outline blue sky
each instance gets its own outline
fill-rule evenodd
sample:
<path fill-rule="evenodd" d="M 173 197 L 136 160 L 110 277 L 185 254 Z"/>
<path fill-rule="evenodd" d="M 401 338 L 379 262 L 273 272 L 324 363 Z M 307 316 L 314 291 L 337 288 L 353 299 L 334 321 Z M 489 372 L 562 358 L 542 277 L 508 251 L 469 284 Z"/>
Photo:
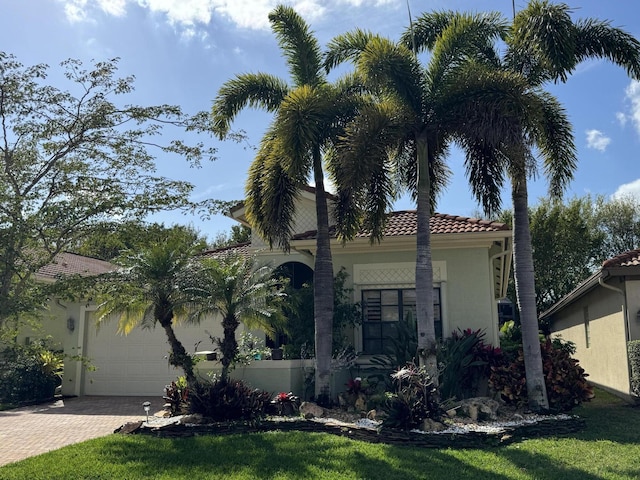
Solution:
<path fill-rule="evenodd" d="M 46 63 L 52 66 L 50 77 L 55 84 L 54 70 L 63 59 L 74 58 L 86 61 L 120 57 L 120 74 L 136 76 L 136 91 L 129 97 L 128 102 L 144 105 L 167 103 L 180 105 L 189 112 L 208 110 L 220 86 L 238 73 L 265 72 L 288 78 L 286 67 L 268 23 L 267 14 L 278 2 L 268 0 L 1 0 L 0 43 L 4 51 L 15 54 L 24 65 Z M 564 105 L 573 124 L 579 162 L 575 178 L 567 190 L 566 196 L 640 194 L 640 169 L 638 155 L 640 144 L 640 83 L 631 81 L 623 70 L 603 61 L 591 61 L 581 65 L 567 83 L 547 86 Z M 408 23 L 406 0 L 296 0 L 289 2 L 310 24 L 322 46 L 337 35 L 358 26 L 396 39 Z M 194 199 L 211 198 L 233 200 L 242 198 L 247 171 L 254 152 L 245 145 L 204 138 L 218 149 L 216 161 L 194 171 L 178 158 L 158 156 L 158 173 L 168 177 L 192 182 L 195 186 Z M 640 38 L 640 1 L 568 0 L 576 18 L 593 17 L 606 20 Z M 462 154 L 454 151 L 448 161 L 455 175 L 439 201 L 437 211 L 470 217 L 479 210 L 465 181 Z M 506 0 L 409 0 L 414 17 L 425 11 L 444 9 L 467 11 L 498 10 L 511 17 L 512 1 Z M 212 239 L 220 231 L 227 231 L 234 222 L 220 215 L 206 221 L 176 213 L 167 213 L 155 219 L 167 223 L 191 224 Z M 264 112 L 248 109 L 237 117 L 233 127 L 248 132 L 248 145 L 257 145 L 271 116 Z M 534 204 L 547 190 L 541 179 L 530 184 L 530 203 Z M 409 199 L 403 198 L 397 202 L 396 209 L 414 208 Z M 508 190 L 503 196 L 504 207 L 511 205 Z M 516 0 L 516 9 L 523 8 L 527 2 Z M 55 86 L 67 88 L 62 81 Z"/>

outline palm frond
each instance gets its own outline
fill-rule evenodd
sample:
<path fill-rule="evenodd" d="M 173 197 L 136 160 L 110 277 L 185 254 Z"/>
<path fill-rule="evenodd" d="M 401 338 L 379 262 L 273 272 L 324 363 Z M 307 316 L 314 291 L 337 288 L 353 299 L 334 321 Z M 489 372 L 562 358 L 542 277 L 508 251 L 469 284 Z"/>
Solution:
<path fill-rule="evenodd" d="M 570 14 L 572 10 L 565 4 L 552 4 L 545 0 L 531 0 L 527 7 L 519 12 L 514 19 L 510 35 L 507 40 L 509 46 L 508 63 L 511 68 L 527 76 L 536 85 L 549 78 L 557 78 L 564 82 L 567 78 L 568 73 L 574 69 L 576 64 L 576 38 L 574 26 Z"/>
<path fill-rule="evenodd" d="M 406 29 L 401 36 L 400 42 L 407 48 L 412 51 L 414 44 L 418 52 L 426 50 L 433 50 L 436 43 L 447 29 L 455 22 L 460 20 L 478 25 L 478 29 L 486 35 L 475 38 L 480 41 L 476 49 L 479 53 L 484 51 L 492 61 L 496 61 L 495 51 L 492 47 L 492 42 L 497 39 L 505 39 L 508 32 L 508 22 L 499 12 L 467 13 L 461 13 L 449 10 L 423 13 L 413 22 L 413 26 Z"/>
<path fill-rule="evenodd" d="M 307 85 L 315 86 L 324 82 L 321 50 L 315 37 L 302 17 L 290 6 L 278 5 L 269 15 L 269 21 L 287 60 L 294 83 L 298 86 Z"/>
<path fill-rule="evenodd" d="M 239 112 L 246 106 L 261 108 L 271 112 L 276 111 L 290 89 L 285 82 L 277 77 L 262 73 L 255 74 L 241 74 L 223 84 L 214 100 L 211 113 L 213 125 L 213 130 L 222 140 L 229 131 L 231 123 Z"/>
<path fill-rule="evenodd" d="M 324 68 L 327 73 L 334 68 L 347 61 L 355 62 L 359 55 L 366 47 L 369 41 L 376 36 L 369 31 L 358 29 L 338 36 L 331 40 L 327 46 L 327 50 L 324 55 Z"/>
<path fill-rule="evenodd" d="M 621 29 L 612 27 L 609 22 L 592 19 L 578 20 L 575 25 L 576 37 L 576 54 L 578 62 L 594 57 L 607 59 L 617 65 L 622 66 L 626 70 L 628 75 L 637 80 L 640 79 L 640 42 L 634 37 Z"/>
<path fill-rule="evenodd" d="M 501 151 L 479 139 L 465 141 L 466 139 L 460 142 L 466 153 L 465 166 L 466 173 L 473 195 L 482 206 L 484 212 L 488 217 L 497 214 L 501 209 L 501 190 L 504 185 L 504 175 L 507 159 Z"/>
<path fill-rule="evenodd" d="M 532 100 L 539 104 L 538 108 L 541 115 L 529 117 L 535 122 L 530 131 L 543 159 L 545 174 L 549 179 L 549 190 L 552 197 L 560 198 L 568 183 L 572 180 L 577 164 L 576 149 L 573 138 L 572 125 L 567 116 L 566 111 L 555 97 L 547 92 L 536 92 Z"/>
<path fill-rule="evenodd" d="M 368 42 L 366 48 L 359 54 L 356 67 L 366 83 L 374 89 L 379 89 L 385 92 L 392 92 L 401 99 L 417 113 L 424 111 L 423 96 L 424 77 L 419 64 L 413 55 L 405 46 L 398 45 L 387 39 L 380 37 L 374 37 Z"/>

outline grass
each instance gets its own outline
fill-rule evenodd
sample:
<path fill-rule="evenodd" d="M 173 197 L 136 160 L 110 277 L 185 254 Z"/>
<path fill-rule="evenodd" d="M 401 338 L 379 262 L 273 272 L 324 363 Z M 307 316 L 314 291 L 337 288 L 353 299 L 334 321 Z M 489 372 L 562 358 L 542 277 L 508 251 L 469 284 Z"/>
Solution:
<path fill-rule="evenodd" d="M 251 479 L 440 479 L 454 480 L 559 479 L 567 480 L 640 479 L 640 466 L 637 461 L 640 456 L 640 409 L 629 406 L 600 390 L 595 400 L 574 412 L 586 418 L 587 429 L 567 437 L 528 440 L 505 447 L 486 449 L 424 449 L 363 443 L 325 434 L 271 432 L 262 434 L 222 436 L 205 436 L 180 439 L 165 439 L 146 436 L 126 436 L 114 435 L 70 446 L 0 468 L 0 480 L 109 479 L 226 479 L 230 480 Z"/>

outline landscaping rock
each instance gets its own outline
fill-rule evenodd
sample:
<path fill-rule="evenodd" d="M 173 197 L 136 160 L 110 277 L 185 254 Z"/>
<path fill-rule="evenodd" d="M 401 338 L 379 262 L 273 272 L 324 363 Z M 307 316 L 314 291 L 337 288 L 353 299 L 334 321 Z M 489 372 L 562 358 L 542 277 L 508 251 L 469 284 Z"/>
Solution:
<path fill-rule="evenodd" d="M 429 432 L 433 432 L 442 431 L 446 429 L 446 426 L 442 423 L 432 419 L 428 418 L 427 418 L 423 420 L 422 431 Z"/>
<path fill-rule="evenodd" d="M 459 413 L 470 418 L 474 421 L 496 420 L 498 417 L 498 410 L 500 406 L 500 403 L 493 399 L 488 397 L 477 397 L 463 400 L 460 404 Z"/>
<path fill-rule="evenodd" d="M 313 418 L 317 417 L 319 418 L 324 417 L 326 413 L 324 408 L 312 402 L 303 402 L 299 408 L 300 414 L 307 418 Z"/>
<path fill-rule="evenodd" d="M 207 423 L 204 418 L 202 414 L 196 413 L 197 414 L 186 415 L 180 418 L 179 422 L 177 423 L 185 425 L 190 424 L 198 425 Z"/>

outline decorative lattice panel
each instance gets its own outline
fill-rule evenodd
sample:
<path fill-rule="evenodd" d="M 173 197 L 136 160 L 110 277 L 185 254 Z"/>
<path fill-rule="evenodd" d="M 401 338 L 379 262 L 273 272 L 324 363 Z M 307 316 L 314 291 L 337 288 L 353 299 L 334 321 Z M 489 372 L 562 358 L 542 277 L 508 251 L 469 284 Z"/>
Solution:
<path fill-rule="evenodd" d="M 410 262 L 403 263 L 375 264 L 368 264 L 354 265 L 354 283 L 357 285 L 402 285 L 406 284 L 411 285 L 415 284 L 415 264 Z M 434 282 L 439 282 L 446 281 L 446 262 L 433 262 L 433 278 Z"/>

